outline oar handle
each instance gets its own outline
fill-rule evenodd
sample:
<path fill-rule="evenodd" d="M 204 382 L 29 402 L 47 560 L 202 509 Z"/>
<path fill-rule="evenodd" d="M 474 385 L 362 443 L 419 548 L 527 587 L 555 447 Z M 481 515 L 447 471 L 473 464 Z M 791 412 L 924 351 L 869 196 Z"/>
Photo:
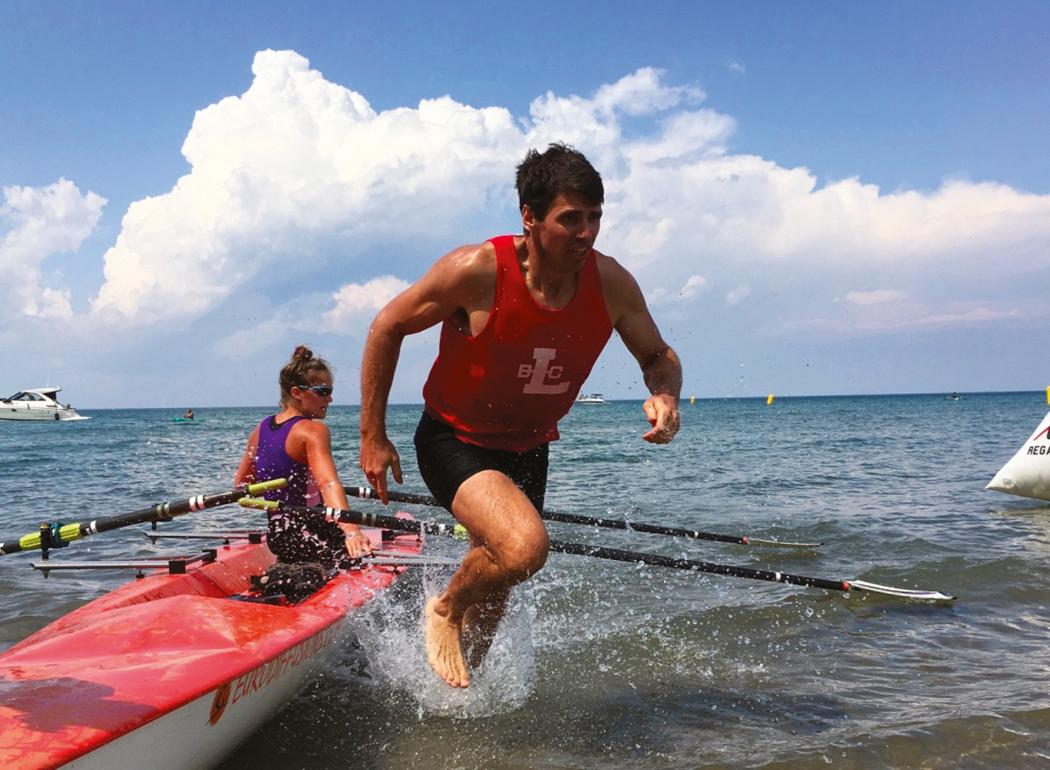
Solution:
<path fill-rule="evenodd" d="M 274 479 L 241 486 L 228 492 L 195 495 L 183 500 L 165 502 L 138 510 L 85 522 L 64 524 L 60 522 L 42 524 L 39 530 L 11 541 L 0 542 L 0 555 L 32 550 L 46 551 L 55 548 L 63 547 L 73 541 L 92 535 L 140 523 L 168 521 L 177 516 L 236 502 L 246 494 L 257 495 L 285 486 L 287 479 Z"/>

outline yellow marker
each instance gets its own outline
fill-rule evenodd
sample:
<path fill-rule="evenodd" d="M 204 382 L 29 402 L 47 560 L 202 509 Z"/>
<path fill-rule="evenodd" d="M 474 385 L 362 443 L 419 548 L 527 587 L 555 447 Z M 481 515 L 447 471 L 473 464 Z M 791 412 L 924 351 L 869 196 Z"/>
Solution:
<path fill-rule="evenodd" d="M 1050 404 L 1050 386 L 1048 386 L 1047 389 L 1047 403 Z"/>
<path fill-rule="evenodd" d="M 774 394 L 771 393 L 767 395 L 766 405 L 771 405 L 773 404 L 775 399 Z"/>
<path fill-rule="evenodd" d="M 696 403 L 696 398 L 695 396 L 691 396 L 689 402 L 691 405 Z M 1048 387 L 1048 399 L 1050 399 L 1050 387 Z"/>

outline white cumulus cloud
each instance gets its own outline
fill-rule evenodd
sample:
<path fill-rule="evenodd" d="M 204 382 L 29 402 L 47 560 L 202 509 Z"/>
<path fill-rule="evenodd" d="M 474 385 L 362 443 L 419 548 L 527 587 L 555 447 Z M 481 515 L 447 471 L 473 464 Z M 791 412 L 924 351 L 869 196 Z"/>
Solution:
<path fill-rule="evenodd" d="M 131 204 L 115 244 L 105 254 L 105 281 L 91 307 L 96 318 L 144 324 L 205 316 L 242 288 L 261 287 L 272 295 L 286 272 L 301 281 L 356 264 L 359 286 L 392 270 L 374 255 L 393 239 L 403 246 L 425 237 L 453 247 L 494 233 L 477 232 L 477 221 L 514 222 L 513 170 L 527 148 L 564 140 L 584 150 L 603 174 L 607 188 L 606 216 L 599 246 L 633 270 L 644 285 L 683 286 L 686 298 L 702 287 L 687 284 L 702 269 L 707 280 L 738 287 L 725 296 L 732 305 L 743 300 L 754 284 L 777 280 L 776 269 L 832 275 L 852 275 L 879 268 L 920 269 L 931 264 L 966 270 L 995 254 L 998 272 L 1020 271 L 1050 243 L 1050 197 L 1022 192 L 1001 184 L 951 181 L 932 191 L 897 190 L 888 193 L 854 178 L 821 184 L 807 168 L 784 168 L 773 161 L 727 150 L 736 125 L 732 117 L 699 106 L 706 96 L 700 87 L 671 85 L 663 71 L 644 67 L 585 96 L 544 93 L 533 102 L 525 119 L 501 107 L 473 107 L 443 96 L 377 113 L 362 94 L 328 80 L 294 51 L 257 53 L 250 88 L 199 111 L 182 149 L 192 169 L 167 193 Z M 395 280 L 413 280 L 437 254 L 425 253 Z M 656 300 L 674 290 L 648 289 Z M 627 118 L 635 122 L 629 136 L 623 129 Z"/>
<path fill-rule="evenodd" d="M 700 275 L 691 275 L 679 291 L 678 296 L 684 300 L 690 299 L 696 296 L 706 287 L 708 283 L 707 279 Z"/>
<path fill-rule="evenodd" d="M 704 276 L 691 274 L 678 290 L 670 291 L 662 287 L 655 288 L 646 293 L 647 302 L 652 305 L 661 305 L 671 303 L 686 303 L 696 297 L 706 289 L 709 282 Z"/>
<path fill-rule="evenodd" d="M 93 192 L 81 193 L 74 183 L 64 178 L 52 184 L 41 188 L 13 186 L 3 188 L 3 203 L 0 207 L 0 222 L 5 228 L 0 239 L 0 304 L 4 309 L 0 313 L 10 317 L 21 315 L 46 319 L 67 319 L 73 316 L 70 289 L 45 285 L 41 267 L 48 257 L 59 253 L 76 251 L 95 228 L 106 200 Z"/>
<path fill-rule="evenodd" d="M 322 269 L 327 255 L 336 251 L 352 255 L 372 239 L 447 229 L 484 207 L 491 192 L 506 185 L 508 166 L 524 149 L 523 137 L 507 109 L 474 109 L 444 97 L 422 102 L 416 107 L 376 113 L 362 95 L 326 80 L 295 52 L 263 51 L 255 57 L 253 83 L 243 95 L 229 98 L 198 112 L 182 149 L 192 168 L 169 193 L 133 203 L 127 212 L 116 244 L 105 254 L 105 282 L 92 306 L 96 315 L 145 323 L 204 315 L 241 286 L 267 272 L 303 268 L 304 261 Z"/>
<path fill-rule="evenodd" d="M 334 333 L 346 333 L 349 329 L 360 325 L 363 320 L 365 324 L 393 298 L 409 287 L 409 283 L 393 276 L 382 276 L 362 284 L 346 284 L 333 295 L 334 306 L 323 315 L 323 328 Z"/>

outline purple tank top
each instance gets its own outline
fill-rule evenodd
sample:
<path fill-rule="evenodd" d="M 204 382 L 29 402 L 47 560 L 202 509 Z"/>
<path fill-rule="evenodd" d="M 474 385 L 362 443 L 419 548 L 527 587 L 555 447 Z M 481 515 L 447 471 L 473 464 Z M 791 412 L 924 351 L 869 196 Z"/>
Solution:
<path fill-rule="evenodd" d="M 287 486 L 265 493 L 264 498 L 272 500 L 276 500 L 295 505 L 307 505 L 307 492 L 310 475 L 308 466 L 291 458 L 285 450 L 286 441 L 291 430 L 298 422 L 307 418 L 300 416 L 293 417 L 278 426 L 274 415 L 264 419 L 259 425 L 257 450 L 254 466 L 256 480 L 267 480 L 277 478 L 286 478 L 288 482 Z"/>

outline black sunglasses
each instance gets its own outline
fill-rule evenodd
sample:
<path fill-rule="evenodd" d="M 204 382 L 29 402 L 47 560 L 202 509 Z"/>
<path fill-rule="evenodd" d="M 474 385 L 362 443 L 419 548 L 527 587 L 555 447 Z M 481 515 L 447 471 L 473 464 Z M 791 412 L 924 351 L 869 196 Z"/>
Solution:
<path fill-rule="evenodd" d="M 327 397 L 332 395 L 333 391 L 333 387 L 329 385 L 313 385 L 303 386 L 297 386 L 301 390 L 309 390 L 321 397 Z"/>

